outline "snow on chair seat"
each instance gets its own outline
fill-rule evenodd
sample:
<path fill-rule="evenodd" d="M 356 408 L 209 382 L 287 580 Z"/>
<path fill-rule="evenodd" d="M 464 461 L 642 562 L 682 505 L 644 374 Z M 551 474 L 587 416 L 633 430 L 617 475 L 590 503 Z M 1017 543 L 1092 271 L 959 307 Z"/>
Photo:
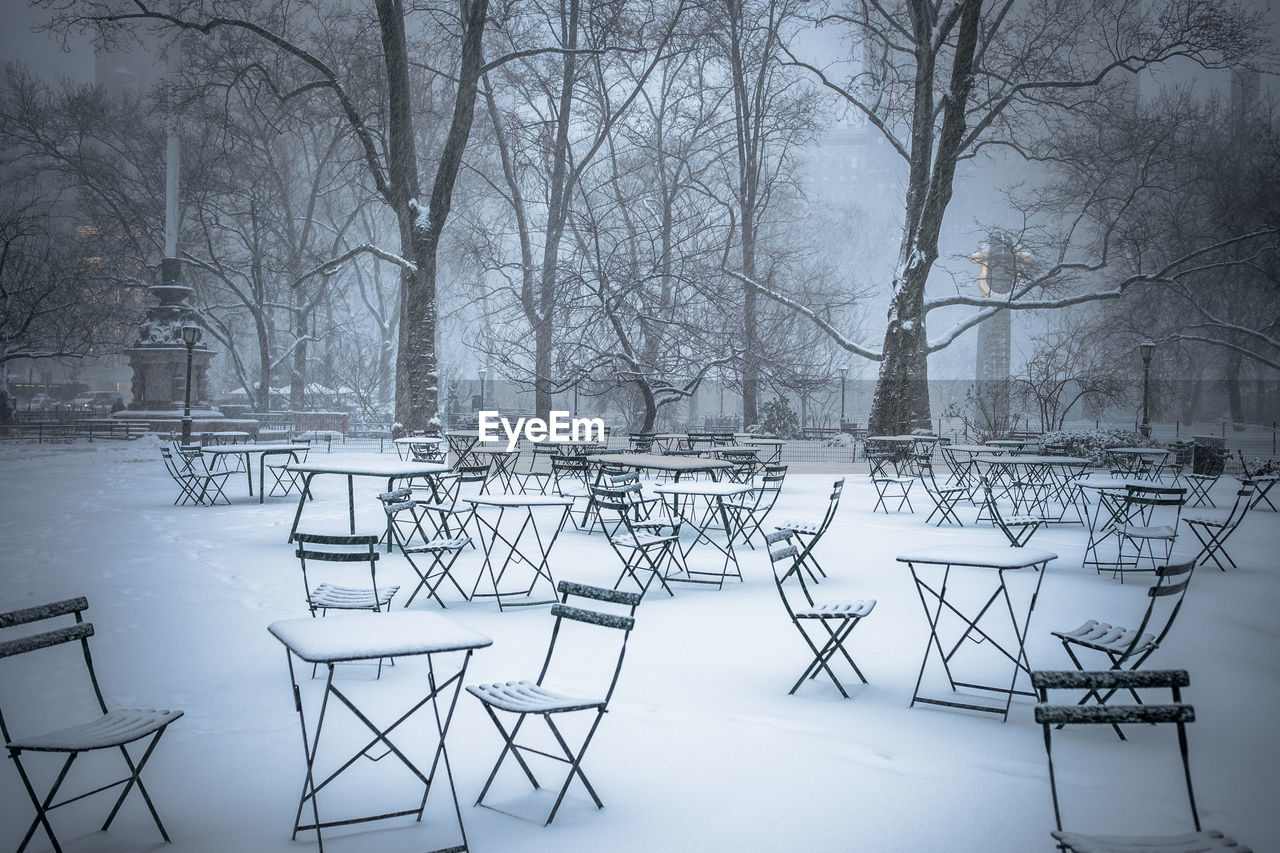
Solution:
<path fill-rule="evenodd" d="M 1181 835 L 1171 836 L 1090 836 L 1072 832 L 1054 831 L 1050 834 L 1067 850 L 1077 853 L 1210 853 L 1217 850 L 1229 850 L 1235 853 L 1249 853 L 1250 848 L 1241 845 L 1233 839 L 1214 829 Z"/>
<path fill-rule="evenodd" d="M 1050 633 L 1059 639 L 1099 651 L 1126 654 L 1141 654 L 1155 645 L 1155 636 L 1149 632 L 1137 635 L 1133 629 L 1118 627 L 1091 619 L 1072 631 Z"/>
<path fill-rule="evenodd" d="M 312 607 L 324 609 L 362 609 L 379 610 L 388 606 L 392 598 L 398 590 L 398 586 L 385 587 L 379 590 L 338 586 L 322 582 L 311 592 L 310 599 Z"/>
<path fill-rule="evenodd" d="M 602 707 L 608 701 L 603 698 L 586 698 L 569 696 L 552 691 L 532 682 L 521 680 L 468 686 L 467 691 L 491 706 L 514 713 L 556 713 Z"/>
<path fill-rule="evenodd" d="M 797 619 L 814 618 L 824 619 L 831 618 L 845 618 L 856 617 L 861 618 L 870 614 L 878 602 L 874 599 L 864 600 L 836 601 L 820 603 L 808 608 L 796 609 L 795 614 Z"/>
<path fill-rule="evenodd" d="M 184 714 L 180 711 L 141 709 L 114 709 L 93 721 L 67 727 L 40 735 L 16 739 L 6 743 L 6 748 L 33 751 L 80 752 L 115 747 L 130 743 L 160 730 Z"/>

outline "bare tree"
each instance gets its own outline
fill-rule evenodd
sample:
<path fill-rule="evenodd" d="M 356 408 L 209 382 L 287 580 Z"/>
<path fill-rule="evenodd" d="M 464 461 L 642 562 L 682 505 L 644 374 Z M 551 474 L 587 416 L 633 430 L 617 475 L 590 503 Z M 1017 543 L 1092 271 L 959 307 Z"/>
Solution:
<path fill-rule="evenodd" d="M 1057 330 L 1031 337 L 1032 354 L 1011 379 L 1011 402 L 1038 417 L 1040 431 L 1047 432 L 1061 429 L 1067 417 L 1077 405 L 1091 404 L 1099 407 L 1118 400 L 1129 390 L 1131 371 L 1126 370 L 1112 348 L 1104 345 L 1105 332 L 1097 326 L 1074 318 L 1065 319 Z"/>
<path fill-rule="evenodd" d="M 412 10 L 399 0 L 374 0 L 372 10 L 382 62 L 377 86 L 367 85 L 364 57 L 346 52 L 350 42 L 333 38 L 334 23 L 352 18 L 352 10 L 342 3 L 275 3 L 253 10 L 253 15 L 205 14 L 180 2 L 151 5 L 135 0 L 78 0 L 59 15 L 59 26 L 89 28 L 105 39 L 128 38 L 131 27 L 150 26 L 207 37 L 241 35 L 263 48 L 283 54 L 289 60 L 288 73 L 278 75 L 254 59 L 253 51 L 227 50 L 226 61 L 245 79 L 258 79 L 283 98 L 308 93 L 324 95 L 352 133 L 366 178 L 397 218 L 400 250 L 394 257 L 401 270 L 400 321 L 397 369 L 396 418 L 404 424 L 421 425 L 435 415 L 439 403 L 435 336 L 437 250 L 452 207 L 453 189 L 471 127 L 477 85 L 482 69 L 482 38 L 489 0 L 464 0 L 453 12 L 427 8 L 430 30 L 441 35 L 433 46 L 436 55 L 457 71 L 435 74 L 454 83 L 452 110 L 442 147 L 432 158 L 435 170 L 429 197 L 421 196 L 419 152 L 415 124 L 419 113 L 414 92 L 407 14 Z"/>
<path fill-rule="evenodd" d="M 1257 49 L 1258 15 L 1195 0 L 1108 3 L 1064 2 L 1019 4 L 1009 0 L 954 0 L 950 2 L 855 0 L 832 6 L 818 22 L 841 27 L 859 51 L 852 74 L 793 58 L 885 138 L 907 169 L 902 228 L 883 343 L 879 350 L 859 343 L 804 304 L 763 286 L 756 289 L 808 316 L 848 352 L 881 362 L 869 427 L 876 432 L 898 432 L 930 423 L 926 357 L 998 310 L 1051 308 L 1093 299 L 1115 298 L 1134 283 L 1166 280 L 1179 269 L 1168 265 L 1122 278 L 1118 283 L 1059 301 L 1045 292 L 1072 271 L 1105 269 L 1106 260 L 1062 258 L 1000 304 L 961 295 L 926 300 L 926 286 L 939 254 L 939 237 L 954 193 L 957 164 L 990 146 L 1017 155 L 1034 156 L 1029 147 L 1048 118 L 1071 113 L 1102 95 L 1116 78 L 1181 56 L 1211 68 L 1229 64 Z M 974 313 L 930 340 L 925 317 L 932 310 L 959 306 L 974 308 Z"/>

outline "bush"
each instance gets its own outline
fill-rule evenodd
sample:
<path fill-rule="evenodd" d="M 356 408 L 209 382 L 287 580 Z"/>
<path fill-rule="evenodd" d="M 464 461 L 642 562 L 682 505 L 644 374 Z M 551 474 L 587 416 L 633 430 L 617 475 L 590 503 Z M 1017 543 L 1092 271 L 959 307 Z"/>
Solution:
<path fill-rule="evenodd" d="M 1080 431 L 1056 431 L 1043 434 L 1040 439 L 1042 445 L 1057 445 L 1065 447 L 1068 455 L 1088 458 L 1093 466 L 1105 466 L 1108 462 L 1106 455 L 1107 448 L 1122 447 L 1159 447 L 1159 443 L 1144 437 L 1141 433 L 1117 429 L 1096 429 Z"/>
<path fill-rule="evenodd" d="M 797 414 L 783 398 L 778 397 L 766 403 L 760 408 L 760 416 L 759 427 L 761 431 L 784 439 L 797 437 L 799 430 L 799 422 Z"/>

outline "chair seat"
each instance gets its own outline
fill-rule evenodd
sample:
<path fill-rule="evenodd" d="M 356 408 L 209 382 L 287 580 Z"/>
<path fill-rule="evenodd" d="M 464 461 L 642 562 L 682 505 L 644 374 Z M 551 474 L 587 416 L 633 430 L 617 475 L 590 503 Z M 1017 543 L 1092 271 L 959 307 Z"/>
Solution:
<path fill-rule="evenodd" d="M 871 482 L 878 484 L 890 484 L 905 485 L 915 483 L 915 478 L 909 477 L 874 477 Z"/>
<path fill-rule="evenodd" d="M 816 523 L 785 521 L 774 525 L 775 530 L 790 531 L 795 533 L 816 534 L 819 530 L 820 525 Z"/>
<path fill-rule="evenodd" d="M 672 535 L 662 535 L 638 531 L 636 535 L 621 533 L 612 536 L 611 541 L 618 546 L 634 548 L 641 548 L 660 543 L 677 542 L 679 537 Z"/>
<path fill-rule="evenodd" d="M 1023 514 L 1021 515 L 1013 515 L 1004 517 L 1006 524 L 1015 525 L 1026 525 L 1046 522 L 1046 519 L 1040 516 L 1035 516 Z"/>
<path fill-rule="evenodd" d="M 556 693 L 529 681 L 514 681 L 467 686 L 466 690 L 488 705 L 507 711 L 517 713 L 555 713 L 597 708 L 605 705 L 607 699 L 576 697 Z"/>
<path fill-rule="evenodd" d="M 1167 525 L 1146 526 L 1132 525 L 1124 525 L 1120 530 L 1121 536 L 1138 539 L 1165 539 L 1172 540 L 1176 538 L 1176 533 L 1173 528 Z"/>
<path fill-rule="evenodd" d="M 369 588 L 351 588 L 322 583 L 313 590 L 310 597 L 312 605 L 317 608 L 336 609 L 371 609 L 387 607 L 400 586 L 380 588 L 375 602 L 374 591 Z"/>
<path fill-rule="evenodd" d="M 468 535 L 460 535 L 455 537 L 436 537 L 424 544 L 405 548 L 404 553 L 424 553 L 449 550 L 459 550 L 471 543 Z"/>
<path fill-rule="evenodd" d="M 182 711 L 142 709 L 116 709 L 89 723 L 78 724 L 48 733 L 10 742 L 6 745 L 12 749 L 55 752 L 79 752 L 120 746 L 137 740 L 163 728 L 183 715 Z"/>
<path fill-rule="evenodd" d="M 1250 848 L 1239 844 L 1233 839 L 1215 830 L 1206 830 L 1183 835 L 1165 836 L 1094 836 L 1065 831 L 1052 831 L 1052 835 L 1066 849 L 1075 853 L 1201 853 L 1205 851 L 1230 850 L 1236 853 L 1249 853 Z"/>
<path fill-rule="evenodd" d="M 1132 629 L 1117 627 L 1094 620 L 1090 620 L 1071 632 L 1051 632 L 1061 639 L 1103 652 L 1125 653 L 1133 643 L 1134 633 Z M 1145 632 L 1130 654 L 1140 654 L 1153 647 L 1155 640 L 1154 635 Z"/>
<path fill-rule="evenodd" d="M 835 601 L 818 603 L 810 607 L 796 610 L 795 614 L 796 618 L 817 618 L 821 619 L 836 618 L 864 617 L 872 611 L 877 603 L 875 599 L 865 600 Z"/>
<path fill-rule="evenodd" d="M 1217 512 L 1210 511 L 1184 514 L 1182 520 L 1188 523 L 1202 525 L 1208 527 L 1225 527 L 1230 517 L 1230 512 L 1226 510 L 1222 510 Z"/>

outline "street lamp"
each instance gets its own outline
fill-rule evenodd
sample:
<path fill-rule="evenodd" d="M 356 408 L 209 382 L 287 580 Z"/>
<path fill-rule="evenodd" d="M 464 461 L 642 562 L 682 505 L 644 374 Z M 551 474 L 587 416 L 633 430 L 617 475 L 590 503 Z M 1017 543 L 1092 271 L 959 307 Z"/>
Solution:
<path fill-rule="evenodd" d="M 194 347 L 200 340 L 202 332 L 200 327 L 193 323 L 186 323 L 181 326 L 181 334 L 182 340 L 187 349 L 185 398 L 181 442 L 185 446 L 190 444 L 192 423 L 191 414 L 191 396 L 193 353 Z"/>
<path fill-rule="evenodd" d="M 846 386 L 847 374 L 849 369 L 846 365 L 838 368 L 841 378 L 841 384 L 840 388 L 841 392 L 840 422 L 839 428 L 842 433 L 844 429 L 846 410 L 845 404 L 846 400 Z"/>
<path fill-rule="evenodd" d="M 488 372 L 488 367 L 480 367 L 478 372 L 480 380 L 479 405 L 479 410 L 483 412 L 484 408 L 485 383 Z"/>
<path fill-rule="evenodd" d="M 1151 430 L 1149 418 L 1149 380 L 1150 366 L 1155 347 L 1155 343 L 1149 339 L 1145 339 L 1138 346 L 1143 363 L 1143 391 L 1141 432 L 1144 437 L 1149 439 L 1151 435 Z"/>

